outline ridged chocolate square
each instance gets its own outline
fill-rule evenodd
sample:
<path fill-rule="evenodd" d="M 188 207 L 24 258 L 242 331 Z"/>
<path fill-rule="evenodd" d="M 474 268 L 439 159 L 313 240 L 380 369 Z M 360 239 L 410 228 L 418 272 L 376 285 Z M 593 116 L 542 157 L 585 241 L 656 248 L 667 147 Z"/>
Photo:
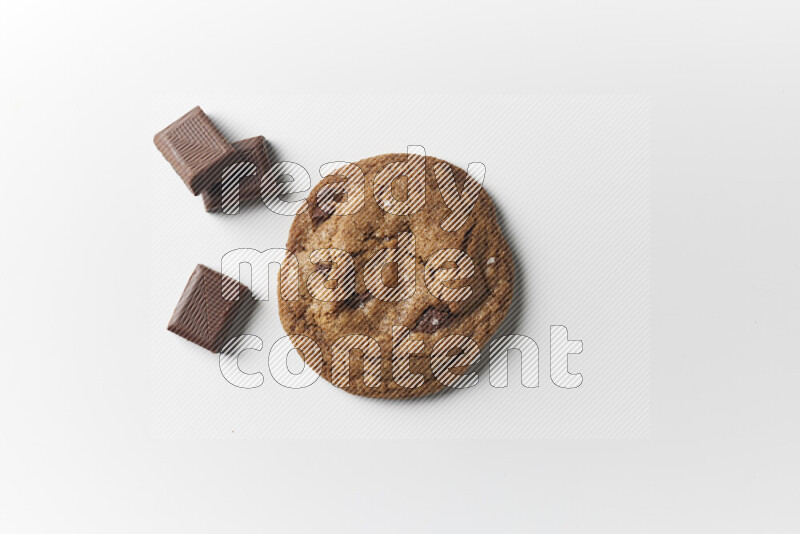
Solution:
<path fill-rule="evenodd" d="M 235 142 L 233 146 L 237 153 L 236 163 L 226 169 L 223 181 L 214 184 L 203 190 L 202 195 L 206 211 L 210 212 L 223 210 L 227 213 L 237 213 L 236 207 L 243 203 L 261 196 L 261 178 L 268 170 L 270 164 L 266 139 L 262 135 Z M 238 199 L 235 182 L 238 177 Z"/>
<path fill-rule="evenodd" d="M 236 159 L 236 149 L 227 141 L 200 107 L 196 107 L 154 136 L 154 143 L 194 195 L 198 195 L 204 189 L 221 179 L 222 170 Z"/>
<path fill-rule="evenodd" d="M 218 352 L 223 346 L 235 325 L 240 325 L 252 308 L 251 292 L 245 285 L 203 265 L 198 265 L 192 274 L 176 307 L 167 329 L 212 352 Z M 238 300 L 228 300 L 223 296 L 231 293 L 238 284 Z"/>

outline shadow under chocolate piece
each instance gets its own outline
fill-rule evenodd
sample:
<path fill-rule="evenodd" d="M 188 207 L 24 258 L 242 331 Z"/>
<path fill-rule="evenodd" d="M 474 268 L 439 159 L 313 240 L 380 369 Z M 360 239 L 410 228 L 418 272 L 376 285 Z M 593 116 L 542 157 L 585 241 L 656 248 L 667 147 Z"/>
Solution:
<path fill-rule="evenodd" d="M 203 265 L 198 265 L 192 274 L 176 307 L 168 326 L 168 330 L 192 342 L 213 352 L 217 352 L 222 349 L 227 337 L 235 324 L 241 323 L 245 315 L 252 311 L 250 290 L 243 284 Z M 231 295 L 235 290 L 238 285 L 238 300 L 227 300 L 224 295 Z"/>
<path fill-rule="evenodd" d="M 233 146 L 229 143 L 199 106 L 198 106 L 155 135 L 154 143 L 194 195 L 198 195 L 204 189 L 221 180 L 222 169 L 236 160 L 236 152 Z"/>
<path fill-rule="evenodd" d="M 222 210 L 226 213 L 233 214 L 237 213 L 239 204 L 252 200 L 261 196 L 260 180 L 268 172 L 270 163 L 266 139 L 261 135 L 236 142 L 232 145 L 237 154 L 236 163 L 226 168 L 220 181 L 203 190 L 202 195 L 206 211 L 211 212 Z"/>

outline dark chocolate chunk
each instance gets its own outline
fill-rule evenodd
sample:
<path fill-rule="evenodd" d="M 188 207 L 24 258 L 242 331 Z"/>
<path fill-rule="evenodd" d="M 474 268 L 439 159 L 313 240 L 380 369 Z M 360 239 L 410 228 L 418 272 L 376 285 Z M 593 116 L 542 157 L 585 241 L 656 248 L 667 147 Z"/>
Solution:
<path fill-rule="evenodd" d="M 418 320 L 416 325 L 413 330 L 414 332 L 430 334 L 447 325 L 452 319 L 452 314 L 446 310 L 441 310 L 431 306 L 424 311 Z"/>
<path fill-rule="evenodd" d="M 332 262 L 327 261 L 329 262 L 320 262 L 315 264 L 315 269 L 318 271 L 323 271 L 330 270 L 332 267 Z"/>
<path fill-rule="evenodd" d="M 198 195 L 204 189 L 216 182 L 220 181 L 223 168 L 236 160 L 236 152 L 233 146 L 227 141 L 200 107 L 196 107 L 154 136 L 154 143 L 194 195 Z"/>
<path fill-rule="evenodd" d="M 320 207 L 319 203 L 331 200 L 339 204 L 344 198 L 346 194 L 342 191 L 326 191 L 322 194 L 316 197 L 316 201 L 310 205 L 310 216 L 315 226 L 320 224 L 332 216 L 332 214 L 325 211 Z"/>
<path fill-rule="evenodd" d="M 331 217 L 331 214 L 324 211 L 315 203 L 311 207 L 310 216 L 315 226 L 319 225 L 326 220 Z"/>
<path fill-rule="evenodd" d="M 270 164 L 269 155 L 266 139 L 262 136 L 258 136 L 235 142 L 232 146 L 237 152 L 237 160 L 222 173 L 232 173 L 229 178 L 234 179 L 238 177 L 238 198 L 235 193 L 236 188 L 230 188 L 222 181 L 214 184 L 202 191 L 202 195 L 206 211 L 211 212 L 223 209 L 227 212 L 236 213 L 236 207 L 240 204 L 261 197 L 261 178 L 268 172 Z"/>
<path fill-rule="evenodd" d="M 219 351 L 225 343 L 235 324 L 240 324 L 252 308 L 251 293 L 246 286 L 203 265 L 198 265 L 192 274 L 176 307 L 168 326 L 168 330 L 179 335 L 192 342 L 213 352 Z M 238 284 L 238 300 L 228 300 L 223 296 L 228 293 Z"/>
<path fill-rule="evenodd" d="M 372 299 L 372 295 L 366 291 L 364 293 L 360 294 L 355 293 L 340 303 L 348 307 L 356 309 L 358 308 L 362 308 L 366 302 Z"/>

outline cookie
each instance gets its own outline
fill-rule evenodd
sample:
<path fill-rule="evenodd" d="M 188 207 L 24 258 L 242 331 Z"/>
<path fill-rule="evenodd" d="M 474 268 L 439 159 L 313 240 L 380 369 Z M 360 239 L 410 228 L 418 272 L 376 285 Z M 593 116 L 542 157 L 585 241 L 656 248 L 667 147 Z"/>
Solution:
<path fill-rule="evenodd" d="M 325 177 L 310 193 L 307 205 L 295 216 L 286 247 L 289 253 L 281 271 L 298 273 L 299 299 L 279 299 L 280 319 L 285 330 L 308 365 L 323 378 L 350 393 L 367 397 L 408 398 L 429 395 L 460 381 L 504 319 L 512 302 L 513 266 L 512 254 L 503 236 L 489 195 L 464 170 L 432 157 L 401 154 L 386 154 L 362 160 Z M 460 198 L 474 201 L 471 211 L 453 209 L 456 189 Z M 314 341 L 323 355 L 307 346 Z M 280 284 L 289 283 L 282 274 Z"/>

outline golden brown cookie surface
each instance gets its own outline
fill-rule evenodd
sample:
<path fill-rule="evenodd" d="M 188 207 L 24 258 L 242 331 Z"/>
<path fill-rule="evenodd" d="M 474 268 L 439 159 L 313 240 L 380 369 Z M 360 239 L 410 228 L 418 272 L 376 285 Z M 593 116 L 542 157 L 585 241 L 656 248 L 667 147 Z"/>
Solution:
<path fill-rule="evenodd" d="M 477 358 L 477 353 L 505 319 L 511 302 L 513 282 L 512 255 L 499 227 L 491 199 L 462 169 L 432 157 L 417 160 L 421 180 L 398 179 L 386 184 L 387 169 L 411 160 L 407 154 L 387 154 L 363 160 L 324 180 L 310 192 L 308 209 L 294 218 L 287 245 L 299 264 L 299 300 L 279 299 L 281 323 L 307 362 L 320 376 L 353 394 L 372 397 L 405 398 L 424 396 L 440 390 Z M 469 215 L 459 218 L 460 210 L 451 209 L 453 188 L 441 187 L 449 174 L 461 198 L 467 200 L 470 190 L 476 199 Z M 391 213 L 379 204 L 390 197 L 406 202 L 407 215 Z M 321 348 L 322 358 L 305 357 L 302 340 L 297 334 L 313 340 Z M 383 257 L 398 264 L 380 269 Z M 462 281 L 448 281 L 446 277 L 458 274 Z M 282 269 L 288 271 L 288 257 Z M 408 282 L 412 272 L 413 288 Z M 413 254 L 407 253 L 412 242 Z"/>

